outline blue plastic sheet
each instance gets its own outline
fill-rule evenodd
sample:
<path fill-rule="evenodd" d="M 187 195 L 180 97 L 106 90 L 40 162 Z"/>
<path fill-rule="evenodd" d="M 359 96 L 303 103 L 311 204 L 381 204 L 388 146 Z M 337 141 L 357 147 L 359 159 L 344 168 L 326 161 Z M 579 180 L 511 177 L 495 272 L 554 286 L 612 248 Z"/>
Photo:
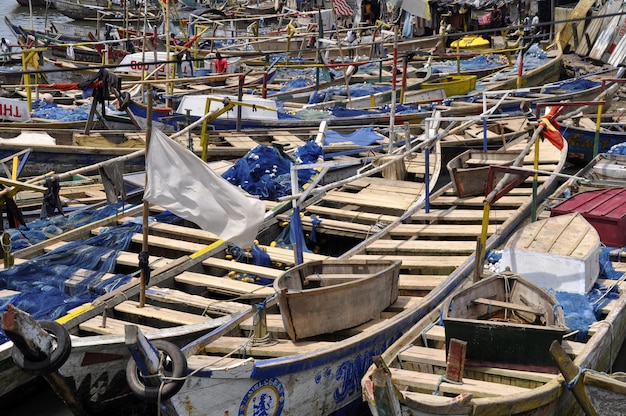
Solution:
<path fill-rule="evenodd" d="M 350 134 L 344 135 L 332 130 L 327 132 L 324 143 L 327 145 L 332 143 L 345 142 L 351 142 L 360 146 L 369 146 L 377 143 L 377 141 L 381 140 L 381 136 L 375 132 L 372 127 L 364 127 L 366 128 L 361 128 Z"/>

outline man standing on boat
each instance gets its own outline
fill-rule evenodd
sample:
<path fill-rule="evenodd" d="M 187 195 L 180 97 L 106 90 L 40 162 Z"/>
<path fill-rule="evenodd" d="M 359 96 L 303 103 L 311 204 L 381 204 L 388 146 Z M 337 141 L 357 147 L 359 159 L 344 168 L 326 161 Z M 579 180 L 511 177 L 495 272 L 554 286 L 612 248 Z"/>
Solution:
<path fill-rule="evenodd" d="M 222 57 L 220 52 L 216 52 L 215 64 L 216 72 L 219 74 L 225 74 L 227 71 L 228 67 L 228 63 L 226 58 Z"/>

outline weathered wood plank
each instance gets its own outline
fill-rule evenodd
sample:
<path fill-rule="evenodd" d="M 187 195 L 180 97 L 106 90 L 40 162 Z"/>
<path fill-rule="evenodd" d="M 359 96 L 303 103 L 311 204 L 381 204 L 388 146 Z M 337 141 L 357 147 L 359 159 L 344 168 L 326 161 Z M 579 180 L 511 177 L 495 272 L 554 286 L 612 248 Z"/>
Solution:
<path fill-rule="evenodd" d="M 139 307 L 139 302 L 132 301 L 128 300 L 117 305 L 114 308 L 116 312 L 132 315 L 142 318 L 153 319 L 167 323 L 180 325 L 195 324 L 211 321 L 212 318 L 204 316 L 187 313 L 165 308 L 158 307 L 147 304 L 143 307 Z"/>
<path fill-rule="evenodd" d="M 206 354 L 226 354 L 234 352 L 244 353 L 249 356 L 264 357 L 281 357 L 287 355 L 292 355 L 314 351 L 334 345 L 334 342 L 312 341 L 303 341 L 295 342 L 285 339 L 277 339 L 275 343 L 264 345 L 249 345 L 249 337 L 221 337 L 216 340 L 205 347 Z"/>

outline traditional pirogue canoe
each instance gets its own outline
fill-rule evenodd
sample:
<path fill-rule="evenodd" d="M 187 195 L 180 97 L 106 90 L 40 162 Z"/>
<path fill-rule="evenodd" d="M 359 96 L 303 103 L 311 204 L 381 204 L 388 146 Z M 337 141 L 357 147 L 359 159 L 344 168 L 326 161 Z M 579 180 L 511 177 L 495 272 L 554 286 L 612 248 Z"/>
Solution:
<path fill-rule="evenodd" d="M 554 371 L 542 372 L 529 368 L 522 371 L 519 367 L 528 362 L 519 363 L 515 369 L 501 363 L 473 364 L 469 354 L 466 362 L 459 358 L 464 352 L 463 346 L 450 347 L 447 329 L 440 325 L 440 316 L 445 315 L 443 308 L 451 304 L 452 298 L 449 303 L 442 303 L 385 351 L 363 379 L 364 397 L 374 415 L 388 414 L 399 415 L 401 411 L 432 415 L 454 414 L 465 415 L 488 414 L 537 415 L 580 414 L 581 410 L 573 396 L 563 385 L 563 379 Z M 602 264 L 606 274 L 601 276 L 595 289 L 596 295 L 587 299 L 582 295 L 563 292 L 553 292 L 560 304 L 565 305 L 566 324 L 573 332 L 557 341 L 569 356 L 573 356 L 578 367 L 594 371 L 609 372 L 618 355 L 614 345 L 623 342 L 626 325 L 626 295 L 619 287 L 626 267 L 620 260 L 621 249 L 609 249 L 610 261 L 604 260 Z M 616 181 L 608 180 L 593 168 L 597 163 L 614 157 L 601 155 L 558 188 L 539 210 L 544 220 L 532 224 L 524 235 L 529 236 L 536 233 L 545 220 L 546 227 L 557 217 L 547 218 L 550 207 L 574 193 L 594 188 L 616 186 Z M 580 228 L 575 224 L 577 232 L 572 234 L 552 232 L 565 241 L 568 235 L 578 237 L 567 240 L 569 247 L 579 245 L 584 252 L 585 237 L 579 238 Z M 561 267 L 544 267 L 546 273 L 551 273 L 550 285 L 569 280 L 562 272 Z M 593 316 L 592 323 L 588 328 L 580 324 L 580 320 L 568 318 L 573 309 L 579 318 L 583 310 Z M 485 299 L 485 304 L 494 312 L 500 307 L 498 302 Z M 454 310 L 463 311 L 465 302 L 454 303 Z M 472 282 L 466 281 L 458 290 L 471 287 Z M 483 357 L 485 361 L 496 358 L 497 353 Z M 505 344 L 499 344 L 500 351 L 506 352 Z M 597 296 L 606 300 L 596 302 Z M 559 262 L 555 256 L 553 264 Z M 545 357 L 547 350 L 540 354 Z"/>
<path fill-rule="evenodd" d="M 545 289 L 519 275 L 506 271 L 485 278 L 455 294 L 445 301 L 442 315 L 446 344 L 450 347 L 451 339 L 462 340 L 466 345 L 465 365 L 477 367 L 501 367 L 513 369 L 531 369 L 535 371 L 548 371 L 555 368 L 549 353 L 549 346 L 554 339 L 560 342 L 569 330 L 566 326 L 563 311 L 558 305 L 556 298 Z"/>

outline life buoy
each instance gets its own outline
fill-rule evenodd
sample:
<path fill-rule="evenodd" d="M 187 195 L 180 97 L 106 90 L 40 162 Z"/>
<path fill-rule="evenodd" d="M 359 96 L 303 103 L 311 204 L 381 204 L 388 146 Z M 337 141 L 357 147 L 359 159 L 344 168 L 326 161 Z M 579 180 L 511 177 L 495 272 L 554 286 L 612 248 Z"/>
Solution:
<path fill-rule="evenodd" d="M 177 346 L 170 342 L 162 340 L 155 340 L 150 342 L 156 349 L 165 355 L 163 362 L 163 367 L 162 372 L 165 376 L 174 378 L 174 380 L 165 380 L 162 389 L 159 385 L 155 386 L 146 386 L 137 366 L 135 361 L 132 357 L 128 362 L 126 370 L 126 377 L 129 388 L 135 395 L 145 401 L 152 402 L 167 400 L 175 395 L 182 387 L 184 383 L 184 378 L 187 374 L 187 362 L 186 358 L 182 352 Z M 161 390 L 161 394 L 159 398 L 159 390 Z"/>
<path fill-rule="evenodd" d="M 41 375 L 53 372 L 60 368 L 64 364 L 71 352 L 71 340 L 68 331 L 60 324 L 54 321 L 43 320 L 38 322 L 41 328 L 53 336 L 55 345 L 53 350 L 49 356 L 42 360 L 38 361 L 33 361 L 25 357 L 21 351 L 15 345 L 12 349 L 12 358 L 15 364 L 24 371 L 34 375 Z"/>

